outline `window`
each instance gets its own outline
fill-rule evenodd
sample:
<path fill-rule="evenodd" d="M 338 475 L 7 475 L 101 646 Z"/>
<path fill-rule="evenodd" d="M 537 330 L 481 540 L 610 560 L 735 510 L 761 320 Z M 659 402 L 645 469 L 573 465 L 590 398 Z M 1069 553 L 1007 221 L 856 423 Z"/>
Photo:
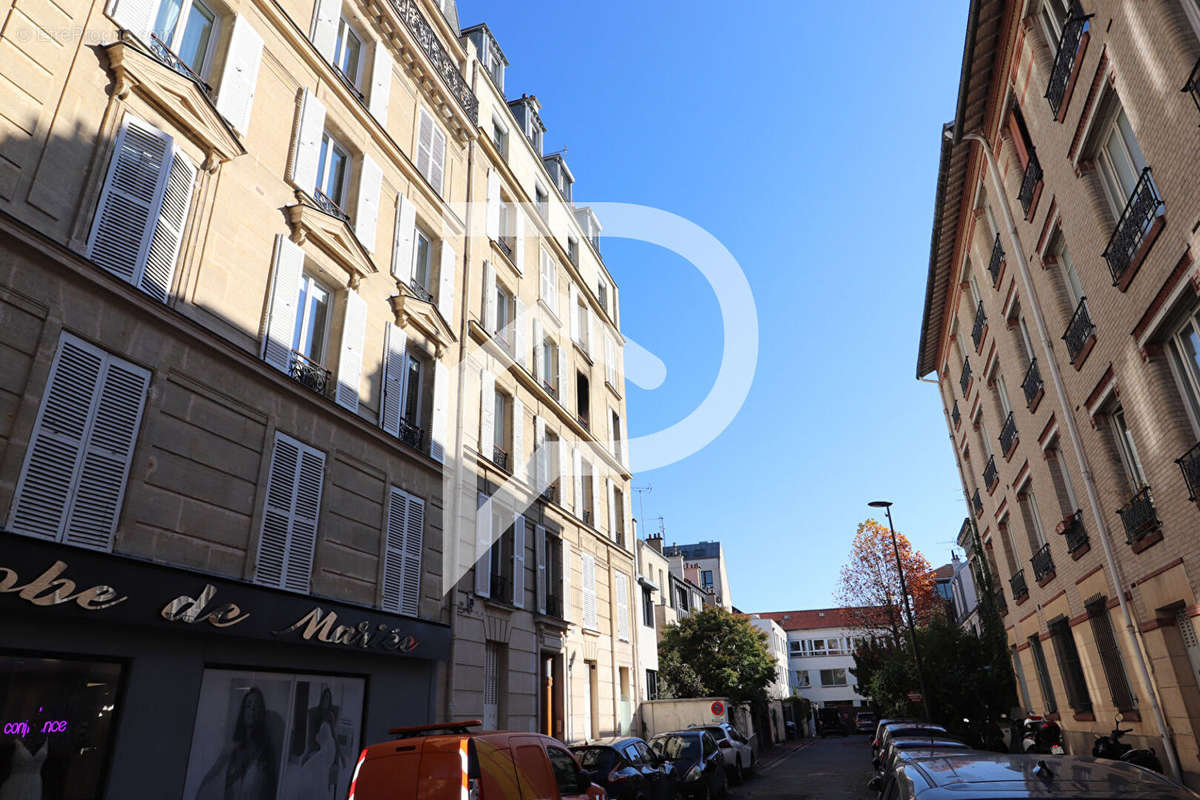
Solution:
<path fill-rule="evenodd" d="M 629 593 L 628 578 L 624 573 L 617 571 L 614 575 L 614 580 L 616 611 L 616 628 L 618 640 L 629 641 L 630 635 L 629 602 Z M 628 693 L 623 686 L 623 699 L 628 699 Z"/>
<path fill-rule="evenodd" d="M 573 236 L 568 238 L 567 247 L 568 257 L 571 263 L 578 266 L 579 262 L 579 240 Z"/>
<path fill-rule="evenodd" d="M 1147 485 L 1145 476 L 1123 408 L 1118 407 L 1110 415 L 1111 430 L 1116 446 L 1118 455 L 1131 489 L 1135 494 Z"/>
<path fill-rule="evenodd" d="M 1116 112 L 1101 133 L 1096 158 L 1106 195 L 1114 218 L 1120 217 L 1137 184 L 1146 163 L 1127 116 L 1118 102 Z"/>
<path fill-rule="evenodd" d="M 213 10 L 198 0 L 163 0 L 158 9 L 153 31 L 154 36 L 178 57 L 192 72 L 201 77 L 208 75 L 217 29 L 217 17 Z"/>
<path fill-rule="evenodd" d="M 505 659 L 505 647 L 502 643 L 488 640 L 485 644 L 485 655 L 483 697 L 484 703 L 483 723 L 485 728 L 493 730 L 500 727 L 500 716 L 502 695 L 505 681 L 503 679 L 507 674 Z"/>
<path fill-rule="evenodd" d="M 547 219 L 549 211 L 548 204 L 548 192 L 539 185 L 535 187 L 535 202 L 538 210 L 543 219 Z"/>
<path fill-rule="evenodd" d="M 498 229 L 500 237 L 499 242 L 501 248 L 511 259 L 515 258 L 516 237 L 515 232 L 517 210 L 509 200 L 502 199 L 498 208 Z"/>
<path fill-rule="evenodd" d="M 591 462 L 586 459 L 580 459 L 581 468 L 582 508 L 583 520 L 594 527 L 598 524 L 595 515 L 595 499 L 593 489 L 594 484 L 593 477 L 593 468 Z"/>
<path fill-rule="evenodd" d="M 552 488 L 557 495 L 558 502 L 563 503 L 563 488 L 561 478 L 562 474 L 560 460 L 561 440 L 553 431 L 547 431 L 541 457 L 546 461 L 546 474 L 548 478 L 548 486 Z"/>
<path fill-rule="evenodd" d="M 822 687 L 832 687 L 847 686 L 846 670 L 842 668 L 824 669 L 820 670 L 821 683 Z"/>
<path fill-rule="evenodd" d="M 576 333 L 576 340 L 585 352 L 590 352 L 590 325 L 588 309 L 586 300 L 581 292 L 577 292 L 572 284 L 571 291 L 578 296 L 575 307 L 570 312 L 575 315 L 572 323 Z"/>
<path fill-rule="evenodd" d="M 642 605 L 643 625 L 652 629 L 655 627 L 655 614 L 653 598 L 653 591 L 648 587 L 642 586 Z"/>
<path fill-rule="evenodd" d="M 546 613 L 552 616 L 562 618 L 564 614 L 563 607 L 563 577 L 562 568 L 563 564 L 562 543 L 556 536 L 546 535 L 545 544 L 544 560 L 547 590 L 547 598 Z"/>
<path fill-rule="evenodd" d="M 581 555 L 582 579 L 583 627 L 594 630 L 598 629 L 596 581 L 595 574 L 595 557 L 589 553 Z"/>
<path fill-rule="evenodd" d="M 1184 400 L 1194 435 L 1200 437 L 1200 316 L 1197 311 L 1193 311 L 1179 330 L 1171 337 L 1168 347 L 1172 369 Z"/>
<path fill-rule="evenodd" d="M 1105 602 L 1101 600 L 1087 606 L 1087 611 L 1104 673 L 1110 690 L 1114 706 L 1120 711 L 1128 711 L 1136 708 L 1136 700 L 1132 693 L 1122 661 L 1108 609 Z"/>
<path fill-rule="evenodd" d="M 789 640 L 788 644 L 791 654 L 796 655 L 801 655 L 801 647 L 802 643 L 798 640 Z"/>
<path fill-rule="evenodd" d="M 626 547 L 625 534 L 625 510 L 623 491 L 614 484 L 612 492 L 612 502 L 613 506 L 612 517 L 614 524 L 613 537 L 621 547 Z"/>
<path fill-rule="evenodd" d="M 796 678 L 796 684 L 797 688 L 804 689 L 810 688 L 810 673 L 806 670 L 800 670 L 795 672 Z"/>
<path fill-rule="evenodd" d="M 545 338 L 543 346 L 542 382 L 546 389 L 555 397 L 559 397 L 559 347 L 551 338 Z"/>
<path fill-rule="evenodd" d="M 702 588 L 707 588 L 711 589 L 713 586 L 713 570 L 703 570 L 701 574 Z"/>
<path fill-rule="evenodd" d="M 577 372 L 577 389 L 576 393 L 577 405 L 577 416 L 579 421 L 585 428 L 588 427 L 589 421 L 590 395 L 589 397 L 589 378 L 584 372 Z"/>
<path fill-rule="evenodd" d="M 331 304 L 331 292 L 310 274 L 305 273 L 301 280 L 295 327 L 292 339 L 292 351 L 314 366 L 321 366 L 325 363 Z"/>
<path fill-rule="evenodd" d="M 419 117 L 416 166 L 419 172 L 423 175 L 438 194 L 442 194 L 445 162 L 446 136 L 429 113 L 421 109 Z"/>
<path fill-rule="evenodd" d="M 508 146 L 509 136 L 507 128 L 497 120 L 493 118 L 492 131 L 492 141 L 498 151 L 503 158 L 507 159 L 508 155 Z M 505 230 L 502 226 L 501 230 Z"/>
<path fill-rule="evenodd" d="M 1070 706 L 1078 712 L 1091 713 L 1092 705 L 1080 659 L 1069 623 L 1064 617 L 1049 624 L 1049 630 L 1060 670 L 1065 686 Z"/>
<path fill-rule="evenodd" d="M 433 263 L 432 259 L 433 247 L 431 237 L 418 227 L 416 231 L 416 240 L 414 248 L 414 260 L 412 272 L 414 286 L 427 294 L 431 294 Z"/>
<path fill-rule="evenodd" d="M 597 293 L 599 304 L 605 313 L 609 313 L 608 302 L 608 285 L 603 279 L 599 279 L 597 286 Z"/>
<path fill-rule="evenodd" d="M 652 700 L 658 699 L 658 690 L 657 671 L 646 669 L 646 677 L 647 699 Z"/>
<path fill-rule="evenodd" d="M 489 551 L 490 563 L 490 574 L 489 595 L 492 599 L 508 603 L 513 602 L 514 531 L 511 514 L 501 508 L 499 503 L 492 501 L 492 530 L 503 530 L 502 534 L 491 546 Z"/>
<path fill-rule="evenodd" d="M 1069 16 L 1068 0 L 1043 0 L 1038 16 L 1046 39 L 1052 51 L 1056 48 Z"/>
<path fill-rule="evenodd" d="M 383 591 L 381 607 L 386 611 L 416 616 L 419 609 L 425 504 L 423 500 L 394 486 L 391 487 L 385 533 L 386 552 L 384 558 L 382 583 Z"/>
<path fill-rule="evenodd" d="M 496 289 L 496 310 L 494 335 L 499 339 L 506 350 L 510 350 L 511 345 L 508 328 L 512 316 L 513 298 L 503 286 L 497 282 Z"/>
<path fill-rule="evenodd" d="M 1071 312 L 1078 306 L 1084 295 L 1080 279 L 1072 260 L 1066 241 L 1060 234 L 1055 258 L 1059 267 Z"/>
<path fill-rule="evenodd" d="M 305 594 L 309 593 L 325 469 L 325 453 L 277 431 L 270 465 L 255 570 L 254 582 Z"/>
<path fill-rule="evenodd" d="M 109 550 L 118 519 L 151 373 L 64 332 L 60 338 L 17 484 L 8 524 L 15 532 L 100 550 Z"/>
<path fill-rule="evenodd" d="M 493 420 L 494 426 L 494 448 L 498 451 L 494 454 L 493 461 L 505 460 L 511 449 L 511 444 L 508 437 L 510 430 L 509 415 L 512 404 L 510 397 L 503 392 L 496 390 L 495 395 Z M 506 464 L 500 464 L 503 468 Z M 511 469 L 511 465 L 506 465 Z"/>
<path fill-rule="evenodd" d="M 621 426 L 620 417 L 616 411 L 610 409 L 610 422 L 611 428 L 610 433 L 613 444 L 613 455 L 619 461 L 623 461 Z"/>
<path fill-rule="evenodd" d="M 487 72 L 498 89 L 503 93 L 505 60 L 498 47 L 495 42 L 489 40 L 485 51 Z"/>
<path fill-rule="evenodd" d="M 1032 491 L 1031 482 L 1027 482 L 1023 488 L 1019 490 L 1017 497 L 1032 553 L 1036 553 L 1040 548 L 1046 544 L 1046 540 L 1035 498 Z"/>
<path fill-rule="evenodd" d="M 317 191 L 336 206 L 338 211 L 345 215 L 346 196 L 348 181 L 348 169 L 350 157 L 345 149 L 326 131 L 322 138 L 317 171 Z"/>
<path fill-rule="evenodd" d="M 360 88 L 362 52 L 362 39 L 346 19 L 342 18 L 339 22 L 333 64 L 338 71 L 354 89 Z"/>
<path fill-rule="evenodd" d="M 1028 640 L 1034 663 L 1035 669 L 1045 708 L 1045 713 L 1057 713 L 1057 707 L 1056 700 L 1040 637 L 1034 634 Z"/>
<path fill-rule="evenodd" d="M 685 614 L 689 611 L 688 594 L 686 587 L 679 586 L 681 587 L 676 587 L 677 597 L 676 607 L 680 611 Z"/>

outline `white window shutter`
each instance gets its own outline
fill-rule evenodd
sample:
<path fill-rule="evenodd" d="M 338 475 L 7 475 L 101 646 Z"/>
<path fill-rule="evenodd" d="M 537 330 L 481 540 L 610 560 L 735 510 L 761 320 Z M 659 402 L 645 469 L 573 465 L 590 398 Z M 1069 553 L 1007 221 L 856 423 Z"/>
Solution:
<path fill-rule="evenodd" d="M 480 371 L 480 408 L 479 455 L 485 459 L 491 459 L 493 454 L 494 438 L 495 384 L 495 377 L 485 368 Z"/>
<path fill-rule="evenodd" d="M 599 512 L 601 495 L 599 490 L 600 486 L 600 478 L 594 464 L 592 470 L 590 477 L 592 493 L 593 517 L 591 521 L 592 526 L 598 530 L 601 529 L 600 514 Z"/>
<path fill-rule="evenodd" d="M 404 592 L 399 612 L 417 617 L 419 612 L 420 600 L 420 587 L 422 568 L 424 521 L 425 513 L 425 504 L 423 500 L 410 495 L 408 499 L 408 510 L 404 543 L 403 587 Z"/>
<path fill-rule="evenodd" d="M 494 241 L 498 241 L 501 235 L 500 226 L 500 207 L 501 203 L 500 184 L 500 177 L 496 170 L 489 168 L 487 173 L 486 202 L 486 231 L 489 238 Z"/>
<path fill-rule="evenodd" d="M 582 462 L 582 451 L 577 447 L 572 448 L 572 460 L 571 464 L 573 484 L 573 507 L 576 517 L 582 518 L 583 510 L 583 485 Z"/>
<path fill-rule="evenodd" d="M 541 525 L 535 525 L 536 597 L 536 610 L 544 615 L 547 611 L 547 577 L 546 546 L 547 540 L 545 527 Z"/>
<path fill-rule="evenodd" d="M 245 135 L 248 130 L 261 60 L 263 40 L 244 15 L 236 15 L 234 22 L 225 63 L 221 78 L 216 106 L 217 110 L 236 130 Z"/>
<path fill-rule="evenodd" d="M 296 323 L 298 298 L 304 263 L 304 251 L 282 234 L 276 234 L 273 270 L 273 285 L 270 298 L 266 335 L 264 339 L 262 357 L 270 365 L 287 374 L 290 369 L 292 352 L 291 347 Z"/>
<path fill-rule="evenodd" d="M 475 594 L 485 597 L 490 597 L 490 550 L 492 539 L 492 509 L 487 495 L 479 492 L 477 500 L 476 533 L 475 550 L 475 581 L 474 588 Z"/>
<path fill-rule="evenodd" d="M 324 106 L 309 89 L 303 89 L 301 96 L 288 178 L 295 187 L 310 195 L 315 191 L 321 142 L 324 131 L 326 111 Z"/>
<path fill-rule="evenodd" d="M 535 414 L 534 421 L 534 431 L 535 435 L 534 442 L 535 451 L 534 456 L 534 474 L 535 492 L 540 493 L 549 485 L 549 455 L 546 445 L 546 430 L 545 419 Z"/>
<path fill-rule="evenodd" d="M 523 208 L 518 204 L 513 205 L 513 212 L 514 216 L 513 221 L 514 229 L 513 233 L 514 245 L 514 254 L 513 261 L 518 273 L 523 276 L 524 253 L 525 245 L 525 218 Z"/>
<path fill-rule="evenodd" d="M 569 368 L 568 367 L 568 345 L 564 343 L 558 347 L 559 402 L 565 408 L 570 408 L 569 398 L 571 385 L 568 379 Z"/>
<path fill-rule="evenodd" d="M 615 388 L 617 380 L 616 359 L 616 341 L 610 336 L 606 336 L 605 343 L 605 357 L 606 379 L 609 384 Z"/>
<path fill-rule="evenodd" d="M 399 424 L 404 402 L 404 383 L 406 376 L 406 335 L 403 329 L 390 323 L 387 328 L 384 361 L 383 399 L 380 405 L 380 424 L 384 431 L 394 436 L 399 436 Z"/>
<path fill-rule="evenodd" d="M 416 166 L 418 170 L 426 179 L 430 181 L 430 167 L 432 159 L 433 132 L 434 126 L 432 117 L 422 108 L 419 112 L 416 154 Z"/>
<path fill-rule="evenodd" d="M 615 456 L 617 453 L 617 439 L 612 416 L 611 410 L 606 407 L 605 408 L 607 420 L 609 448 L 611 453 Z"/>
<path fill-rule="evenodd" d="M 524 608 L 525 604 L 525 547 L 526 523 L 524 515 L 516 513 L 514 517 L 513 556 L 513 586 L 512 603 L 518 608 Z"/>
<path fill-rule="evenodd" d="M 87 247 L 87 254 L 96 264 L 129 283 L 137 285 L 149 249 L 151 234 L 157 222 L 162 194 L 167 179 L 172 152 L 172 140 L 167 134 L 130 115 L 126 115 L 114 143 L 114 148 L 97 208 Z"/>
<path fill-rule="evenodd" d="M 561 570 L 562 578 L 561 591 L 562 619 L 569 620 L 571 608 L 571 572 L 572 560 L 571 545 L 565 539 L 561 539 Z"/>
<path fill-rule="evenodd" d="M 617 570 L 614 575 L 616 590 L 617 620 L 617 632 L 619 640 L 629 641 L 629 590 L 627 577 Z"/>
<path fill-rule="evenodd" d="M 381 606 L 383 610 L 393 613 L 399 613 L 403 594 L 403 568 L 405 527 L 407 511 L 408 495 L 395 487 L 391 487 L 385 529 Z"/>
<path fill-rule="evenodd" d="M 441 254 L 437 308 L 447 324 L 453 328 L 454 318 L 454 297 L 456 258 L 455 252 L 448 240 L 442 239 Z"/>
<path fill-rule="evenodd" d="M 398 193 L 391 272 L 396 279 L 408 285 L 413 277 L 414 253 L 416 225 L 415 205 L 402 194 Z"/>
<path fill-rule="evenodd" d="M 310 38 L 317 50 L 325 60 L 332 63 L 335 55 L 337 36 L 342 4 L 341 0 L 317 0 L 311 29 Z"/>
<path fill-rule="evenodd" d="M 573 342 L 581 342 L 581 321 L 579 313 L 578 298 L 578 290 L 574 282 L 568 283 L 568 311 L 570 330 L 570 337 Z"/>
<path fill-rule="evenodd" d="M 336 402 L 354 413 L 358 411 L 366 322 L 366 301 L 352 289 L 347 291 L 337 378 Z"/>
<path fill-rule="evenodd" d="M 516 361 L 522 368 L 528 368 L 529 357 L 526 330 L 526 313 L 523 301 L 518 296 L 515 300 L 515 309 L 514 318 L 510 326 L 513 332 L 513 339 Z"/>
<path fill-rule="evenodd" d="M 543 248 L 539 253 L 540 297 L 553 311 L 555 307 L 553 293 L 553 265 L 546 251 Z"/>
<path fill-rule="evenodd" d="M 559 456 L 558 461 L 558 474 L 553 476 L 548 476 L 551 481 L 558 480 L 559 484 L 559 495 L 558 502 L 564 509 L 569 508 L 567 503 L 566 492 L 567 488 L 566 479 L 571 470 L 571 459 L 570 450 L 565 437 L 560 437 L 558 441 Z"/>
<path fill-rule="evenodd" d="M 586 346 L 586 351 L 594 360 L 599 353 L 599 346 L 600 326 L 598 315 L 585 308 L 584 313 L 588 321 L 588 334 Z"/>
<path fill-rule="evenodd" d="M 387 46 L 383 41 L 377 41 L 374 46 L 371 87 L 368 105 L 368 110 L 386 130 L 387 124 L 391 85 L 391 80 L 393 72 L 393 61 Z"/>
<path fill-rule="evenodd" d="M 430 456 L 437 461 L 444 462 L 448 422 L 448 389 L 449 373 L 448 369 L 442 361 L 436 361 L 434 369 L 434 402 L 431 433 Z"/>
<path fill-rule="evenodd" d="M 548 377 L 544 375 L 544 363 L 545 357 L 544 350 L 545 342 L 542 323 L 539 317 L 535 314 L 532 318 L 533 352 L 534 363 L 531 372 L 535 380 L 544 381 Z"/>
<path fill-rule="evenodd" d="M 433 128 L 433 138 L 430 182 L 438 194 L 443 194 L 446 148 L 446 136 L 439 126 L 435 124 Z"/>
<path fill-rule="evenodd" d="M 143 43 L 148 45 L 151 41 L 150 37 L 159 6 L 158 0 L 113 0 L 107 13 L 119 26 L 135 34 Z"/>
<path fill-rule="evenodd" d="M 175 148 L 172 153 L 167 180 L 164 188 L 158 215 L 148 250 L 144 269 L 137 284 L 143 292 L 162 302 L 168 300 L 192 198 L 195 179 L 197 171 L 188 158 Z"/>
<path fill-rule="evenodd" d="M 523 452 L 524 426 L 524 409 L 522 400 L 514 394 L 512 401 L 512 452 L 510 456 L 510 471 L 513 476 L 524 479 L 527 474 L 525 467 L 526 463 Z"/>
<path fill-rule="evenodd" d="M 490 335 L 495 332 L 497 313 L 497 295 L 496 276 L 494 267 L 489 260 L 485 260 L 483 266 L 483 274 L 484 278 L 483 285 L 484 300 L 483 307 L 483 325 L 485 332 Z"/>
<path fill-rule="evenodd" d="M 358 198 L 355 219 L 355 234 L 368 252 L 374 253 L 376 248 L 379 207 L 383 176 L 381 168 L 370 156 L 364 155 L 362 160 L 359 184 Z"/>
<path fill-rule="evenodd" d="M 303 593 L 309 593 L 324 474 L 325 454 L 277 431 L 269 472 L 255 575 L 255 582 Z"/>
<path fill-rule="evenodd" d="M 594 556 L 589 554 L 582 554 L 583 621 L 584 628 L 598 629 L 596 601 L 595 560 Z"/>
<path fill-rule="evenodd" d="M 616 539 L 618 528 L 617 522 L 620 511 L 616 506 L 615 499 L 615 485 L 613 479 L 609 478 L 606 481 L 607 504 L 608 508 L 609 532 L 610 538 Z"/>

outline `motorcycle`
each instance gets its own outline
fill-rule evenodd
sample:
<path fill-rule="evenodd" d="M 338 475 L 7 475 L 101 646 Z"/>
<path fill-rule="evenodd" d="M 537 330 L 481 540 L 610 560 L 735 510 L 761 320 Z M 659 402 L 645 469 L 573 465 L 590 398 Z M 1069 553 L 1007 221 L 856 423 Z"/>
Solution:
<path fill-rule="evenodd" d="M 1092 751 L 1094 757 L 1123 761 L 1152 770 L 1159 773 L 1163 773 L 1163 767 L 1153 748 L 1134 748 L 1130 745 L 1121 741 L 1123 735 L 1133 730 L 1119 728 L 1122 718 L 1118 716 L 1115 727 L 1108 736 L 1101 736 L 1096 738 Z"/>
<path fill-rule="evenodd" d="M 1065 753 L 1062 736 L 1062 730 L 1056 721 L 1043 719 L 1040 715 L 1031 714 L 1024 720 L 1022 738 L 1022 752 L 1027 753 L 1060 755 Z"/>

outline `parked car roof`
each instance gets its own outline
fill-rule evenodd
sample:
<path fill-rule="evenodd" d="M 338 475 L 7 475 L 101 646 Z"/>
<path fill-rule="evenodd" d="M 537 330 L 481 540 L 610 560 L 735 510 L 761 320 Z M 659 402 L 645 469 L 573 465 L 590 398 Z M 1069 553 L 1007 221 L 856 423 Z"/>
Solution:
<path fill-rule="evenodd" d="M 570 749 L 575 750 L 598 746 L 617 747 L 633 742 L 644 741 L 639 737 L 630 737 L 606 737 L 590 740 L 585 743 L 571 746 Z"/>

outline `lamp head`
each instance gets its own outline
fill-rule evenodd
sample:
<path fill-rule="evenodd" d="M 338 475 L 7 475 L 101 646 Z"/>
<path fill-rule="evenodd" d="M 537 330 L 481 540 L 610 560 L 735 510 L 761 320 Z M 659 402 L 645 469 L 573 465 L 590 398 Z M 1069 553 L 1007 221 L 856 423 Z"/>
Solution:
<path fill-rule="evenodd" d="M 876 500 L 868 503 L 869 507 L 878 508 L 887 508 L 894 504 L 890 501 Z"/>

